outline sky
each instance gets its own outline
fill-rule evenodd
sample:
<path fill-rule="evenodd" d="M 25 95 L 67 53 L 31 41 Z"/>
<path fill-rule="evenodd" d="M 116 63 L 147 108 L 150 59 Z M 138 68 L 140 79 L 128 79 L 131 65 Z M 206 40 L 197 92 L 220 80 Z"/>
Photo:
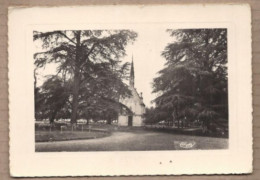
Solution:
<path fill-rule="evenodd" d="M 142 92 L 143 96 L 143 100 L 146 107 L 152 107 L 151 101 L 156 98 L 156 94 L 152 93 L 152 86 L 153 78 L 158 76 L 157 72 L 163 68 L 166 61 L 161 55 L 162 50 L 163 51 L 167 44 L 173 41 L 173 37 L 170 37 L 169 33 L 165 29 L 161 28 L 150 28 L 140 27 L 132 30 L 138 34 L 138 36 L 133 44 L 128 44 L 126 48 L 126 56 L 121 60 L 124 62 L 131 62 L 133 56 L 135 75 L 135 88 L 137 89 L 138 93 Z M 37 72 L 38 74 L 38 82 L 36 83 L 42 84 L 44 79 L 43 77 L 47 75 L 54 74 L 56 71 L 56 67 L 52 65 L 47 65 L 45 68 Z M 36 44 L 35 51 L 40 48 Z"/>
<path fill-rule="evenodd" d="M 143 95 L 144 104 L 148 107 L 152 107 L 151 101 L 156 98 L 156 94 L 152 93 L 152 83 L 154 78 L 158 76 L 157 72 L 163 68 L 166 61 L 161 55 L 161 53 L 164 49 L 168 43 L 172 41 L 172 39 L 166 31 L 165 29 L 158 29 L 154 28 L 149 30 L 145 29 L 135 29 L 133 30 L 139 34 L 136 40 L 132 45 L 128 45 L 126 51 L 127 55 L 124 59 L 124 61 L 131 62 L 132 56 L 133 55 L 134 66 L 135 74 L 135 86 L 139 94 L 141 91 Z"/>

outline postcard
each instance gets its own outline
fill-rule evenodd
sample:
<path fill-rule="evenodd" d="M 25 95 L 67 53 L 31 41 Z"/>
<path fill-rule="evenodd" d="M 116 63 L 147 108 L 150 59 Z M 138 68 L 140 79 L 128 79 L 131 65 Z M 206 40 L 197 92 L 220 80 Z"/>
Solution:
<path fill-rule="evenodd" d="M 128 5 L 56 7 L 9 7 L 9 83 L 10 137 L 10 172 L 13 177 L 81 176 L 160 175 L 205 174 L 239 174 L 252 172 L 252 123 L 251 24 L 250 8 L 247 4 L 227 5 L 221 4 L 195 5 Z"/>

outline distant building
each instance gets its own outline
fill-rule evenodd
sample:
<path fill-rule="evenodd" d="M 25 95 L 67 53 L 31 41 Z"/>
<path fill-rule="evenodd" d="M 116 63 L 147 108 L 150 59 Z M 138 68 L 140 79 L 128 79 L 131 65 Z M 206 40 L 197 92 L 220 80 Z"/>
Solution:
<path fill-rule="evenodd" d="M 143 100 L 142 93 L 139 94 L 134 86 L 135 77 L 134 73 L 134 69 L 133 58 L 132 61 L 130 74 L 129 87 L 130 92 L 131 90 L 132 95 L 133 96 L 122 99 L 118 100 L 127 107 L 128 107 L 128 110 L 123 110 L 119 113 L 118 120 L 118 125 L 121 126 L 140 126 L 144 125 L 144 118 L 143 116 L 145 112 L 145 105 L 143 102 Z"/>

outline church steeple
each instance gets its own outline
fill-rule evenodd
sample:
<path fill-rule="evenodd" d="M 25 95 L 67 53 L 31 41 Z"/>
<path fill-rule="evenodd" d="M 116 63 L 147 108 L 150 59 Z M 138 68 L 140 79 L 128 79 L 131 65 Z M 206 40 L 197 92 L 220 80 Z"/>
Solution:
<path fill-rule="evenodd" d="M 133 58 L 133 54 L 132 56 L 132 60 L 130 74 L 130 80 L 129 85 L 133 87 L 134 87 L 134 77 L 135 79 L 134 72 L 134 67 Z"/>

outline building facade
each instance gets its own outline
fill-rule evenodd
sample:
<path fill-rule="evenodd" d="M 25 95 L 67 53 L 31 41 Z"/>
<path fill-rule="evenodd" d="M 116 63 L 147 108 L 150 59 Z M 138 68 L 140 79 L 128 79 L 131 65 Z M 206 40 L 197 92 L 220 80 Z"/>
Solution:
<path fill-rule="evenodd" d="M 119 113 L 118 120 L 118 125 L 121 126 L 140 126 L 144 125 L 144 116 L 143 118 L 145 111 L 145 105 L 143 102 L 143 100 L 142 93 L 139 94 L 136 89 L 134 85 L 135 77 L 134 72 L 134 68 L 133 59 L 132 61 L 130 75 L 129 86 L 129 90 L 130 90 L 132 95 L 129 97 L 122 99 L 119 100 L 121 103 L 125 105 L 128 109 L 128 111 L 124 110 L 123 110 Z"/>

